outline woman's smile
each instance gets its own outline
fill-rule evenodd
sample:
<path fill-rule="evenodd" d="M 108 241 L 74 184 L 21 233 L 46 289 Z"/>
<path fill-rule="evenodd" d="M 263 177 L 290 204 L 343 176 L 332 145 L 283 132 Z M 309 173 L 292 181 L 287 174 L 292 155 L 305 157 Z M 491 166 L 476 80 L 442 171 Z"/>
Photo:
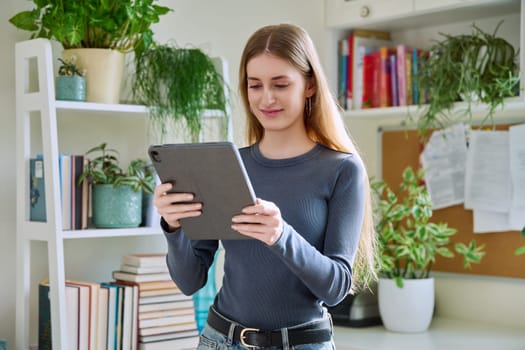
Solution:
<path fill-rule="evenodd" d="M 270 108 L 266 108 L 264 109 L 260 109 L 260 110 L 266 117 L 273 118 L 278 116 L 283 110 L 284 109 Z"/>

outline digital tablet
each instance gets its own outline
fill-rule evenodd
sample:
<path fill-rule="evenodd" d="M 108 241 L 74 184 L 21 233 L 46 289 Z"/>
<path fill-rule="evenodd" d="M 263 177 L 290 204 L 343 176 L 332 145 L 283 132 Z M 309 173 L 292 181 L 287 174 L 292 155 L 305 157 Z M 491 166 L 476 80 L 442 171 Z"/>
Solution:
<path fill-rule="evenodd" d="M 193 143 L 153 145 L 149 147 L 148 152 L 150 158 L 162 183 L 171 182 L 174 186 L 171 192 L 186 192 L 195 194 L 193 202 L 203 203 L 202 214 L 198 217 L 181 219 L 181 225 L 187 237 L 194 240 L 213 239 L 213 240 L 246 239 L 250 238 L 231 229 L 232 217 L 241 213 L 243 207 L 255 204 L 255 195 L 240 155 L 235 145 L 230 142 L 211 142 L 207 143 Z"/>

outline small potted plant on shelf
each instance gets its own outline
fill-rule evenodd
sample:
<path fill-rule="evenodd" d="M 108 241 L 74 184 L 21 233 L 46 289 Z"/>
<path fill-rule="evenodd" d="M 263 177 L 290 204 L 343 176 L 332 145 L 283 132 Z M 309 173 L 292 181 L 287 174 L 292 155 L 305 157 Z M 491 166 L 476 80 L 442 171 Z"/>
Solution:
<path fill-rule="evenodd" d="M 34 6 L 32 10 L 22 11 L 11 17 L 9 21 L 18 28 L 32 32 L 31 38 L 47 38 L 61 43 L 64 49 L 63 58 L 67 58 L 72 55 L 76 55 L 78 59 L 77 66 L 88 69 L 87 84 L 87 101 L 92 102 L 119 103 L 120 88 L 124 63 L 124 54 L 133 51 L 138 56 L 153 43 L 153 33 L 151 26 L 159 21 L 161 16 L 166 14 L 172 9 L 157 4 L 158 0 L 108 0 L 74 1 L 33 0 Z"/>
<path fill-rule="evenodd" d="M 88 160 L 83 172 L 78 179 L 79 183 L 86 181 L 92 186 L 92 201 L 93 223 L 96 228 L 127 228 L 140 226 L 142 219 L 142 192 L 153 193 L 152 176 L 144 172 L 144 160 L 139 159 L 131 161 L 125 172 L 120 166 L 118 159 L 118 152 L 113 149 L 106 148 L 106 142 L 87 151 L 86 156 Z M 98 156 L 91 158 L 87 157 L 95 152 Z"/>
<path fill-rule="evenodd" d="M 468 269 L 472 263 L 479 263 L 484 255 L 483 246 L 477 246 L 473 239 L 468 245 L 461 243 L 452 244 L 450 237 L 458 232 L 444 223 L 435 223 L 430 221 L 432 213 L 430 196 L 422 182 L 424 174 L 423 170 L 416 172 L 408 166 L 404 171 L 399 194 L 392 191 L 384 181 L 373 180 L 371 184 L 377 199 L 374 209 L 379 250 L 378 254 L 380 278 L 378 282 L 378 292 L 380 316 L 386 328 L 393 331 L 408 332 L 424 331 L 429 327 L 434 309 L 434 279 L 429 275 L 437 255 L 448 258 L 455 256 L 452 250 L 463 256 L 463 266 Z"/>
<path fill-rule="evenodd" d="M 417 120 L 417 125 L 421 134 L 425 134 L 426 130 L 433 128 L 441 128 L 457 121 L 462 121 L 470 124 L 472 120 L 472 104 L 477 103 L 487 104 L 487 111 L 483 119 L 482 124 L 488 121 L 492 122 L 495 111 L 499 107 L 503 107 L 505 98 L 516 96 L 519 90 L 519 77 L 518 56 L 517 52 L 509 42 L 502 38 L 497 36 L 498 29 L 502 22 L 500 22 L 492 34 L 483 31 L 473 24 L 472 34 L 450 35 L 441 33 L 443 39 L 435 42 L 429 50 L 429 54 L 421 56 L 417 73 L 415 77 L 419 90 L 428 96 L 428 105 L 422 106 L 422 98 L 418 102 L 419 106 L 424 108 L 423 113 Z M 466 105 L 464 110 L 458 115 L 453 115 L 454 104 L 459 101 L 463 101 Z"/>
<path fill-rule="evenodd" d="M 189 134 L 191 141 L 198 141 L 202 125 L 203 112 L 207 109 L 220 110 L 224 115 L 225 126 L 228 118 L 226 111 L 226 87 L 222 75 L 218 72 L 209 56 L 198 48 L 181 48 L 172 43 L 152 45 L 139 56 L 135 58 L 135 71 L 132 77 L 132 90 L 133 98 L 136 102 L 150 107 L 150 117 L 163 139 L 167 132 L 168 128 L 181 120 Z"/>
<path fill-rule="evenodd" d="M 57 100 L 79 101 L 85 101 L 86 97 L 86 82 L 84 77 L 86 74 L 86 70 L 80 70 L 75 63 L 76 59 L 76 55 L 72 55 L 69 59 L 65 60 L 58 58 L 61 63 L 58 72 L 58 76 L 55 81 L 56 97 Z"/>

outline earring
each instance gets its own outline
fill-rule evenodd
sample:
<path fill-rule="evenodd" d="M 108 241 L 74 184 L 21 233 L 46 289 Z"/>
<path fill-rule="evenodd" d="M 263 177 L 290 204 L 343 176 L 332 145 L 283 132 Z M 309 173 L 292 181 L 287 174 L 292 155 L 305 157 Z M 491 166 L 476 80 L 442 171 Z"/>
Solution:
<path fill-rule="evenodd" d="M 305 108 L 305 115 L 307 118 L 311 116 L 312 108 L 312 101 L 311 97 L 309 97 L 306 99 Z"/>

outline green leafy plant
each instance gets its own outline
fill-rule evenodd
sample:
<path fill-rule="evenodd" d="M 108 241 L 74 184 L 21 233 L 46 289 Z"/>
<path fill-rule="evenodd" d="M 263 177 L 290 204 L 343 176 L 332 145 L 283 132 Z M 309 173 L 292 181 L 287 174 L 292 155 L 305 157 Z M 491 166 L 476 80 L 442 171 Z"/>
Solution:
<path fill-rule="evenodd" d="M 134 51 L 139 56 L 153 41 L 153 33 L 150 28 L 152 24 L 159 22 L 159 17 L 169 12 L 170 8 L 156 4 L 157 0 L 97 0 L 81 1 L 59 0 L 32 0 L 35 5 L 34 9 L 20 12 L 11 17 L 9 21 L 18 28 L 32 32 L 31 38 L 44 38 L 53 39 L 61 43 L 65 49 L 76 48 L 109 48 L 124 52 Z"/>
<path fill-rule="evenodd" d="M 428 102 L 422 115 L 417 122 L 418 128 L 421 134 L 432 128 L 440 128 L 452 123 L 458 119 L 465 120 L 470 124 L 472 120 L 472 103 L 479 102 L 486 104 L 488 110 L 482 122 L 493 121 L 494 113 L 498 107 L 503 107 L 505 98 L 514 96 L 518 93 L 519 71 L 517 60 L 517 53 L 511 44 L 503 38 L 497 36 L 498 29 L 502 22 L 500 22 L 492 34 L 483 31 L 473 24 L 472 34 L 450 35 L 441 33 L 443 40 L 437 40 L 429 50 L 429 55 L 421 57 L 420 64 L 415 78 L 420 91 L 429 96 Z M 460 115 L 452 116 L 452 109 L 455 102 L 462 100 L 467 104 L 464 110 Z M 422 98 L 417 103 L 422 107 Z"/>
<path fill-rule="evenodd" d="M 117 150 L 106 148 L 107 144 L 103 143 L 86 152 L 86 156 L 97 152 L 99 155 L 93 158 L 89 158 L 86 166 L 78 181 L 80 183 L 87 181 L 91 184 L 110 184 L 115 187 L 128 185 L 136 192 L 142 190 L 148 193 L 153 193 L 154 185 L 154 175 L 149 169 L 146 162 L 141 159 L 137 159 L 130 162 L 125 172 L 120 166 L 118 158 L 119 154 Z"/>
<path fill-rule="evenodd" d="M 162 136 L 166 135 L 170 120 L 176 122 L 183 120 L 193 141 L 197 141 L 202 127 L 202 115 L 205 109 L 212 109 L 222 111 L 226 118 L 226 101 L 224 79 L 217 71 L 210 57 L 198 48 L 179 48 L 175 44 L 170 43 L 162 45 L 153 45 L 140 56 L 135 58 L 135 72 L 132 79 L 132 91 L 133 97 L 136 102 L 150 107 L 150 117 Z"/>
<path fill-rule="evenodd" d="M 422 182 L 424 175 L 423 169 L 417 172 L 408 166 L 404 171 L 399 193 L 393 192 L 384 181 L 372 179 L 371 185 L 377 199 L 374 211 L 376 218 L 376 229 L 379 247 L 378 256 L 379 271 L 381 276 L 394 279 L 399 287 L 403 287 L 403 279 L 415 279 L 428 278 L 437 255 L 448 258 L 454 257 L 454 251 L 463 257 L 463 268 L 470 268 L 471 264 L 480 262 L 484 254 L 484 246 L 477 246 L 473 239 L 467 246 L 463 243 L 452 243 L 450 237 L 457 233 L 456 229 L 448 227 L 447 223 L 435 223 L 430 221 L 432 214 L 432 204 L 428 191 Z"/>
<path fill-rule="evenodd" d="M 57 59 L 61 62 L 61 64 L 58 70 L 58 74 L 61 76 L 78 76 L 83 77 L 86 73 L 86 69 L 80 70 L 75 63 L 76 59 L 76 55 L 72 55 L 69 60 L 64 60 L 60 58 Z"/>
<path fill-rule="evenodd" d="M 525 246 L 523 246 L 518 248 L 517 248 L 515 252 L 516 255 L 521 255 L 525 254 Z M 525 228 L 524 226 L 521 232 L 522 235 L 525 236 Z"/>

